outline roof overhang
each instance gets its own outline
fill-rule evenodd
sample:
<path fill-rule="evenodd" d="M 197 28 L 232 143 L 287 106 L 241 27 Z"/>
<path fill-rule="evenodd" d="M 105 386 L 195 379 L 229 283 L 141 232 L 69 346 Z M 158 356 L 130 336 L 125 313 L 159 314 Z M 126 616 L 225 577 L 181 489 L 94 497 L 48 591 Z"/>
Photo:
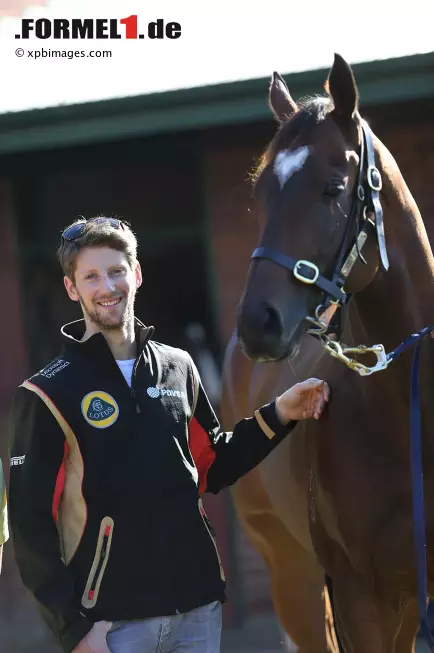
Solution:
<path fill-rule="evenodd" d="M 203 129 L 219 125 L 240 124 L 272 119 L 267 103 L 269 78 L 253 79 L 158 93 L 18 112 L 11 112 L 0 115 L 0 155 L 86 144 L 179 131 Z M 434 98 L 434 52 L 403 57 L 355 64 L 353 68 L 359 89 L 362 107 L 387 103 Z M 294 74 L 286 73 L 285 78 L 295 99 L 311 93 L 320 93 L 329 69 L 318 69 Z"/>

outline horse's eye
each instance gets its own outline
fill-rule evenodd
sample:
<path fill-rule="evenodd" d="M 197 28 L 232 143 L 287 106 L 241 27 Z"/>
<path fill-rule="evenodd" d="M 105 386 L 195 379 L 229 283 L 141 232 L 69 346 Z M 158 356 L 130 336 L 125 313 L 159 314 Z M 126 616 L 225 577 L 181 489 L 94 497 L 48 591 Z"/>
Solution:
<path fill-rule="evenodd" d="M 330 182 L 326 187 L 324 194 L 331 197 L 336 197 L 345 189 L 345 185 L 342 183 Z"/>

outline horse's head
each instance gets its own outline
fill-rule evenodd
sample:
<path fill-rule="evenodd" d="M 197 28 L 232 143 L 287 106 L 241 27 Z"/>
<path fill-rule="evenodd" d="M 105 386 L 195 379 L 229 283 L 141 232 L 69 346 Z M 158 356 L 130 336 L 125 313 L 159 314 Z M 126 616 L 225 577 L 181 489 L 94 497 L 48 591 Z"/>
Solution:
<path fill-rule="evenodd" d="M 370 214 L 377 214 L 371 196 L 380 190 L 381 180 L 377 169 L 372 167 L 374 152 L 369 128 L 358 115 L 358 92 L 351 68 L 338 54 L 335 59 L 326 84 L 327 96 L 310 99 L 299 105 L 294 102 L 284 81 L 277 73 L 273 74 L 269 92 L 269 104 L 281 126 L 263 156 L 254 179 L 254 194 L 261 222 L 261 242 L 253 254 L 245 290 L 239 307 L 238 332 L 243 348 L 249 357 L 258 360 L 279 360 L 294 353 L 304 331 L 313 325 L 305 318 L 320 316 L 321 311 L 343 299 L 342 286 L 349 293 L 357 292 L 368 284 L 375 275 L 379 262 L 374 222 L 358 240 L 359 245 L 366 240 L 366 249 L 371 249 L 368 265 L 360 264 L 359 247 L 353 248 L 363 226 Z M 364 140 L 363 129 L 368 130 L 368 141 Z M 382 263 L 387 267 L 387 255 Z"/>

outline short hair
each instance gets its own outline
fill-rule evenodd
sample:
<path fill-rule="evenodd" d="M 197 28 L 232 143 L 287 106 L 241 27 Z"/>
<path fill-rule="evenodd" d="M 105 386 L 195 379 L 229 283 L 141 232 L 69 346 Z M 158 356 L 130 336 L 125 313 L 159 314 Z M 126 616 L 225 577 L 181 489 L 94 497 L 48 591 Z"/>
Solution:
<path fill-rule="evenodd" d="M 77 258 L 81 250 L 86 247 L 99 247 L 106 246 L 124 253 L 132 270 L 137 262 L 137 239 L 130 226 L 127 222 L 118 220 L 122 228 L 116 228 L 111 221 L 113 218 L 119 220 L 114 215 L 109 218 L 105 216 L 98 216 L 87 220 L 82 216 L 63 230 L 62 234 L 61 243 L 57 251 L 57 258 L 63 271 L 64 275 L 74 280 Z M 62 237 L 67 229 L 77 224 L 84 224 L 83 231 L 73 240 L 68 240 Z"/>

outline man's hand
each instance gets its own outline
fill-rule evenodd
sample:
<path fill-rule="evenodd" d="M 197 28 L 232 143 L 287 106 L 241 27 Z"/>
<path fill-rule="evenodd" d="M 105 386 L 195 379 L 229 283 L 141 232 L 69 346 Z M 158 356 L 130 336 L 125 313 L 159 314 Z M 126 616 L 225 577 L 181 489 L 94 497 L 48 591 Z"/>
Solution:
<path fill-rule="evenodd" d="M 94 624 L 92 628 L 83 640 L 73 649 L 72 653 L 111 653 L 107 645 L 107 634 L 113 623 L 105 621 L 99 621 Z"/>
<path fill-rule="evenodd" d="M 286 424 L 290 421 L 306 419 L 313 417 L 318 420 L 322 413 L 326 403 L 329 401 L 330 393 L 329 385 L 324 381 L 315 378 L 311 378 L 301 383 L 297 383 L 276 399 L 276 412 L 278 417 L 282 424 Z"/>

